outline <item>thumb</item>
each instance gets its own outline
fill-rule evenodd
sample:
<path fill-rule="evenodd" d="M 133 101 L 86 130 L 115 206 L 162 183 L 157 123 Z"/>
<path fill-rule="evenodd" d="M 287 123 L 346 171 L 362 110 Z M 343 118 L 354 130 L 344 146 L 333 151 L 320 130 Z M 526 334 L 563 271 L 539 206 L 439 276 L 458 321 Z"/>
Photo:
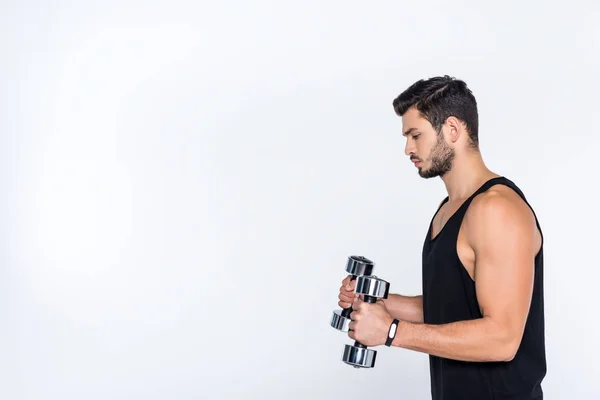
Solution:
<path fill-rule="evenodd" d="M 353 286 L 355 281 L 350 278 L 352 277 L 348 277 L 348 280 L 346 286 L 346 290 L 350 291 L 353 290 Z"/>

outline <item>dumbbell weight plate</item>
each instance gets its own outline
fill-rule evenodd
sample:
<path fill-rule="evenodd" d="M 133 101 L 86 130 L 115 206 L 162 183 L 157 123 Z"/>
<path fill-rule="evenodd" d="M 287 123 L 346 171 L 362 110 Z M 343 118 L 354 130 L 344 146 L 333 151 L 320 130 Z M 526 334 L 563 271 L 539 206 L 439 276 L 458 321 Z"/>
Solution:
<path fill-rule="evenodd" d="M 367 257 L 353 255 L 348 257 L 346 268 L 346 272 L 351 275 L 358 276 L 367 276 L 372 274 L 374 266 L 374 262 L 366 258 Z"/>
<path fill-rule="evenodd" d="M 342 359 L 344 363 L 354 366 L 356 368 L 373 368 L 375 364 L 376 359 L 377 351 L 372 349 L 359 347 L 348 344 L 346 344 L 344 350 L 343 357 Z"/>
<path fill-rule="evenodd" d="M 371 276 L 362 276 L 358 277 L 356 282 L 355 293 L 357 294 L 374 297 L 378 299 L 387 299 L 389 292 L 390 284 L 386 281 L 373 275 Z"/>
<path fill-rule="evenodd" d="M 332 315 L 330 323 L 332 327 L 342 332 L 348 332 L 348 327 L 350 322 L 351 322 L 350 318 L 342 316 L 342 310 L 335 310 Z"/>

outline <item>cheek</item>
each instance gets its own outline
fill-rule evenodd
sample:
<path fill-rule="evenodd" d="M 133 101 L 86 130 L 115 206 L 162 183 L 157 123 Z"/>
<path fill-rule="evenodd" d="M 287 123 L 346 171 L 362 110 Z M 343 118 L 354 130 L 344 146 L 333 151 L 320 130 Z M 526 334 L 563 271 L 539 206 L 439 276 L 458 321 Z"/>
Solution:
<path fill-rule="evenodd" d="M 425 159 L 429 156 L 431 148 L 427 144 L 423 142 L 418 142 L 416 148 L 417 146 L 417 151 L 420 156 L 424 159 Z"/>
<path fill-rule="evenodd" d="M 429 158 L 435 151 L 436 144 L 434 141 L 433 143 L 429 142 L 421 141 L 423 142 L 418 143 L 418 150 L 421 155 L 425 158 Z"/>

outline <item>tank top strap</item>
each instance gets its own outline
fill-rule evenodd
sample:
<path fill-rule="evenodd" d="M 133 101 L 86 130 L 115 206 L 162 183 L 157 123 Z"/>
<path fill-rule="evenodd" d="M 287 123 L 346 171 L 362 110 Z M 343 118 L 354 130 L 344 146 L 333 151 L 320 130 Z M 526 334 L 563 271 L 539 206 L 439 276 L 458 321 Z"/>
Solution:
<path fill-rule="evenodd" d="M 466 199 L 461 207 L 461 209 L 464 205 L 465 211 L 468 206 L 473 200 L 478 195 L 485 192 L 493 186 L 497 184 L 504 184 L 513 188 L 514 186 L 510 184 L 510 181 L 503 176 L 498 177 L 492 178 L 488 180 L 483 184 L 472 194 Z"/>

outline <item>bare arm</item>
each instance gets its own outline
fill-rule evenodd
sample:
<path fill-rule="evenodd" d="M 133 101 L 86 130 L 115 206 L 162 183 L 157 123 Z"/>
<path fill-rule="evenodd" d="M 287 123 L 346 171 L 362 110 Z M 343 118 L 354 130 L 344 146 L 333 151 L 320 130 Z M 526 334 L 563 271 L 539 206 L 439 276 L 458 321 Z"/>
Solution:
<path fill-rule="evenodd" d="M 471 218 L 465 218 L 466 237 L 475 255 L 475 280 L 477 296 L 483 317 L 479 319 L 438 325 L 416 324 L 401 321 L 393 345 L 451 359 L 467 361 L 510 361 L 514 356 L 520 344 L 530 304 L 533 285 L 534 268 L 533 261 L 539 245 L 535 221 L 529 207 L 514 195 L 490 190 L 491 193 L 482 195 L 478 202 L 472 202 Z"/>
<path fill-rule="evenodd" d="M 391 316 L 400 320 L 415 323 L 423 323 L 423 306 L 422 295 L 414 296 L 408 296 L 397 294 L 389 294 L 387 299 L 383 300 L 386 307 Z"/>

